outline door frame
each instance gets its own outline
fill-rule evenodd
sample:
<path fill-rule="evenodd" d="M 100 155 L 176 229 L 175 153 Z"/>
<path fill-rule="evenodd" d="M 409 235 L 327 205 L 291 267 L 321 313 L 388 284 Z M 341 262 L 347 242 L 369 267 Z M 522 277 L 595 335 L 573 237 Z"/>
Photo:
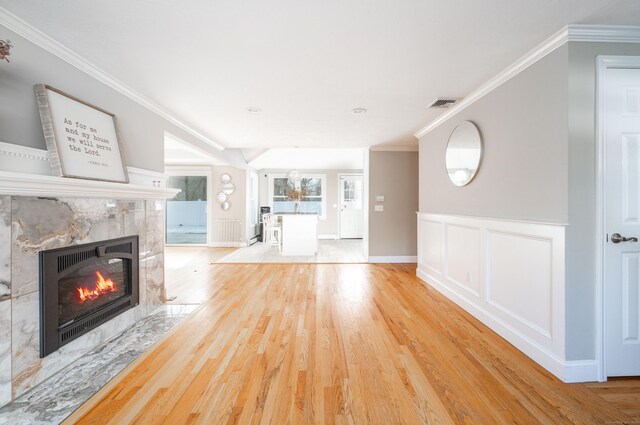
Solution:
<path fill-rule="evenodd" d="M 363 206 L 362 204 L 363 216 L 363 236 L 362 240 L 364 241 L 365 237 L 365 202 L 368 202 L 368 199 L 365 199 L 365 189 L 364 185 L 365 181 L 364 173 L 338 173 L 337 179 L 338 193 L 338 205 L 339 209 L 338 214 L 338 226 L 336 238 L 337 240 L 341 240 L 341 223 L 342 219 L 341 214 L 341 198 L 342 194 L 341 179 L 342 177 L 351 176 L 357 176 L 362 177 L 363 184 L 362 187 L 362 198 Z"/>
<path fill-rule="evenodd" d="M 596 186 L 596 228 L 595 232 L 596 252 L 595 270 L 596 330 L 596 360 L 598 371 L 598 379 L 601 383 L 607 380 L 606 364 L 605 360 L 606 352 L 605 324 L 606 313 L 605 309 L 606 303 L 606 294 L 604 286 L 605 276 L 605 255 L 604 251 L 605 243 L 604 222 L 606 209 L 604 192 L 606 173 L 605 149 L 604 142 L 606 126 L 606 120 L 604 102 L 606 91 L 606 71 L 611 68 L 640 68 L 640 56 L 601 55 L 596 58 Z"/>
<path fill-rule="evenodd" d="M 173 166 L 166 165 L 165 168 L 164 174 L 168 176 L 204 176 L 207 180 L 207 207 L 206 211 L 207 219 L 207 232 L 206 243 L 202 244 L 168 244 L 166 241 L 166 233 L 164 243 L 166 246 L 210 246 L 212 241 L 212 197 L 213 191 L 211 186 L 212 180 L 212 170 L 210 166 L 186 165 L 177 165 Z M 165 215 L 164 219 L 165 233 L 167 223 L 166 204 L 165 200 Z"/>

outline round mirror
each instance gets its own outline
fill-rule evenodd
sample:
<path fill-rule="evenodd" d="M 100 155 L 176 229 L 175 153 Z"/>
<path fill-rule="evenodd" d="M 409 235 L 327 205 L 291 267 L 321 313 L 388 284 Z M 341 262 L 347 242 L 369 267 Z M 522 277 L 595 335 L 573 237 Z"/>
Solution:
<path fill-rule="evenodd" d="M 473 179 L 477 172 L 481 161 L 482 153 L 482 144 L 479 130 L 474 124 L 468 121 L 465 121 L 456 126 L 449 138 L 446 153 L 446 167 L 448 175 L 453 184 L 457 186 L 465 186 Z"/>
<path fill-rule="evenodd" d="M 229 174 L 225 173 L 223 174 L 222 174 L 220 178 L 222 183 L 225 184 L 230 183 L 231 181 L 231 177 Z"/>
<path fill-rule="evenodd" d="M 227 195 L 229 195 L 233 193 L 235 189 L 234 185 L 231 183 L 227 183 L 222 186 L 222 192 L 223 192 Z"/>
<path fill-rule="evenodd" d="M 226 211 L 230 209 L 231 204 L 227 201 L 221 203 L 221 209 L 224 211 Z"/>
<path fill-rule="evenodd" d="M 224 202 L 227 200 L 227 196 L 224 192 L 220 192 L 216 194 L 216 200 L 220 203 Z"/>

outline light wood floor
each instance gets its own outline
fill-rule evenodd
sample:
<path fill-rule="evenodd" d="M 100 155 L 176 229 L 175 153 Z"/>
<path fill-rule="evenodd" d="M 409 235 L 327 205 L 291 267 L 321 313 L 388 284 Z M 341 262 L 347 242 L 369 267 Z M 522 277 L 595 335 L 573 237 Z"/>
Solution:
<path fill-rule="evenodd" d="M 202 265 L 208 269 L 193 275 L 193 284 L 207 286 L 203 293 L 211 297 L 161 341 L 79 409 L 66 423 L 99 424 L 197 423 L 202 424 L 507 424 L 587 424 L 640 423 L 638 408 L 639 380 L 629 380 L 610 391 L 611 383 L 564 385 L 497 335 L 434 290 L 424 286 L 415 276 L 415 265 L 377 265 L 254 264 L 248 265 Z M 629 392 L 626 404 L 607 399 L 607 394 Z"/>
<path fill-rule="evenodd" d="M 318 240 L 318 253 L 313 256 L 282 256 L 277 247 L 258 242 L 248 247 L 239 248 L 231 253 L 216 260 L 217 263 L 362 263 L 366 262 L 364 241 L 361 239 L 341 239 L 337 240 Z"/>

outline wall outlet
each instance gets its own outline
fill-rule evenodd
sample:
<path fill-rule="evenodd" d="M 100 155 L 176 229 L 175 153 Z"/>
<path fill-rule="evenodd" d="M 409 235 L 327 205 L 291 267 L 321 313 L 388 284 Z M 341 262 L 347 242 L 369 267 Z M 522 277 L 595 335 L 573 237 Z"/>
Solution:
<path fill-rule="evenodd" d="M 382 205 L 375 205 L 374 210 L 376 212 L 383 212 L 384 208 L 384 206 Z"/>
<path fill-rule="evenodd" d="M 384 202 L 385 198 L 384 195 L 377 195 L 376 198 L 376 202 Z"/>

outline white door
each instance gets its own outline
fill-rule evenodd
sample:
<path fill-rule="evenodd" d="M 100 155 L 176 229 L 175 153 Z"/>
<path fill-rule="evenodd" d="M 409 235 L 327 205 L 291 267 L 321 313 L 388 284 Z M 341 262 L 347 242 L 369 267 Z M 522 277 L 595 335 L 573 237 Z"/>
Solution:
<path fill-rule="evenodd" d="M 345 175 L 340 177 L 340 238 L 344 239 L 347 238 L 363 238 L 364 228 L 363 203 L 363 175 Z"/>
<path fill-rule="evenodd" d="M 605 174 L 604 196 L 605 206 L 604 229 L 607 234 L 604 251 L 605 341 L 605 364 L 607 376 L 640 376 L 640 245 L 637 241 L 640 236 L 640 69 L 606 69 L 606 91 L 604 99 L 605 126 L 604 130 Z"/>

